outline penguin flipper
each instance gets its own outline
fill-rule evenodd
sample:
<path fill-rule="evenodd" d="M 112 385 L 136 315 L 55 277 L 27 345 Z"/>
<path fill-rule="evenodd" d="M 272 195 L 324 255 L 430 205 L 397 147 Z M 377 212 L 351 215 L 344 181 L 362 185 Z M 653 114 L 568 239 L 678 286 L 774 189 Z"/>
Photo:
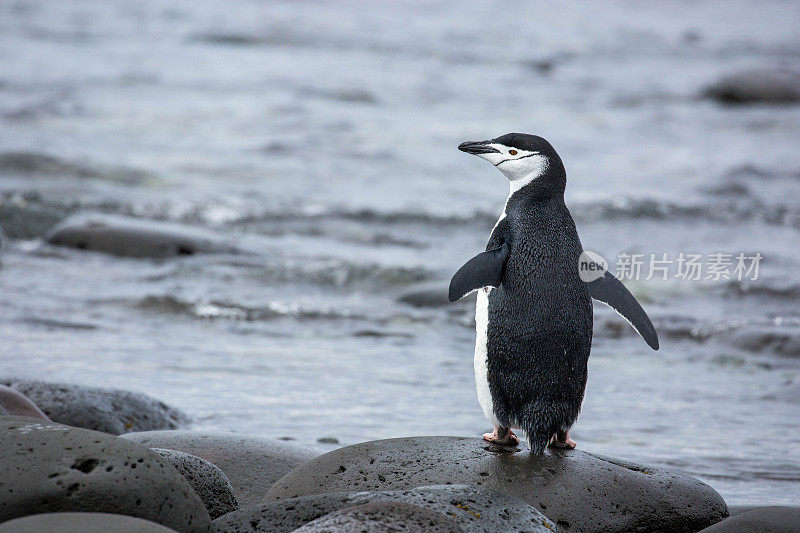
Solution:
<path fill-rule="evenodd" d="M 449 288 L 449 302 L 454 302 L 473 291 L 487 286 L 496 287 L 500 286 L 509 252 L 509 246 L 506 242 L 497 248 L 483 252 L 472 258 L 459 269 L 451 280 Z"/>
<path fill-rule="evenodd" d="M 657 333 L 650 319 L 637 300 L 614 275 L 606 271 L 603 277 L 587 283 L 591 297 L 608 305 L 629 322 L 629 323 L 653 350 L 659 350 L 659 342 Z"/>

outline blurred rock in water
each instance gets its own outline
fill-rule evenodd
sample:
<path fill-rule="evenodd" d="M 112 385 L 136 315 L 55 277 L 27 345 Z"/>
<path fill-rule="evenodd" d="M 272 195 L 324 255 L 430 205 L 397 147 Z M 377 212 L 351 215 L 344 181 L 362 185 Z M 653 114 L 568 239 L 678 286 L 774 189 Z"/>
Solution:
<path fill-rule="evenodd" d="M 77 215 L 64 221 L 47 233 L 46 239 L 50 244 L 100 252 L 129 257 L 150 257 L 157 258 L 192 255 L 200 253 L 237 253 L 241 251 L 228 243 L 229 238 L 200 229 L 171 223 L 158 222 L 115 215 Z"/>
<path fill-rule="evenodd" d="M 775 69 L 758 69 L 746 70 L 731 74 L 708 86 L 704 91 L 705 96 L 727 104 L 747 104 L 758 103 L 781 104 L 800 102 L 800 72 L 777 68 Z"/>

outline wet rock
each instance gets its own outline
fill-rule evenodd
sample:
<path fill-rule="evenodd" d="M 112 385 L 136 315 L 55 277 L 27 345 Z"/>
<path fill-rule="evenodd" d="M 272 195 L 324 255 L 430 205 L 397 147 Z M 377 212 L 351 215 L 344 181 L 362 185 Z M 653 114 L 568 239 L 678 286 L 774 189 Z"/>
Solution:
<path fill-rule="evenodd" d="M 189 417 L 180 411 L 144 394 L 120 390 L 89 387 L 71 384 L 9 379 L 0 379 L 0 383 L 18 391 L 29 398 L 53 421 L 69 425 L 118 435 L 126 432 L 159 429 L 174 429 L 189 422 Z"/>
<path fill-rule="evenodd" d="M 203 502 L 212 520 L 218 517 L 238 509 L 238 504 L 235 497 L 233 488 L 225 474 L 215 465 L 199 457 L 180 451 L 165 449 L 152 449 L 168 461 L 186 480 Z"/>
<path fill-rule="evenodd" d="M 0 414 L 6 414 L 29 417 L 40 418 L 44 420 L 50 419 L 39 409 L 37 405 L 24 395 L 17 391 L 4 385 L 0 385 Z"/>
<path fill-rule="evenodd" d="M 800 102 L 800 73 L 794 71 L 782 69 L 751 69 L 731 74 L 708 86 L 703 93 L 705 97 L 729 104 L 770 103 L 775 104 Z"/>
<path fill-rule="evenodd" d="M 396 531 L 412 533 L 456 533 L 464 531 L 450 519 L 438 513 L 417 506 L 399 503 L 387 502 L 377 502 L 341 510 L 324 516 L 296 530 L 297 533 L 349 532 L 382 533 Z"/>
<path fill-rule="evenodd" d="M 475 532 L 516 531 L 555 531 L 557 526 L 534 507 L 516 498 L 503 494 L 465 485 L 438 485 L 407 490 L 325 493 L 264 503 L 223 516 L 213 523 L 217 531 L 228 533 L 255 532 L 287 532 L 335 511 L 372 502 L 391 502 L 419 506 L 453 519 L 464 531 Z"/>
<path fill-rule="evenodd" d="M 768 506 L 766 507 L 757 507 L 746 510 L 702 530 L 702 533 L 795 533 L 800 530 L 800 507 L 788 506 Z"/>
<path fill-rule="evenodd" d="M 104 513 L 66 512 L 62 513 L 47 513 L 28 516 L 0 523 L 0 533 L 42 533 L 47 532 L 70 533 L 168 533 L 176 531 L 166 527 L 150 521 L 123 515 Z"/>
<path fill-rule="evenodd" d="M 140 219 L 115 215 L 101 215 L 75 215 L 60 223 L 46 234 L 45 238 L 50 244 L 113 254 L 118 256 L 160 258 L 191 255 L 202 253 L 238 253 L 239 249 L 227 243 L 224 237 L 201 229 L 177 224 Z"/>
<path fill-rule="evenodd" d="M 182 431 L 151 431 L 122 435 L 123 438 L 154 448 L 163 448 L 181 451 L 203 458 L 220 468 L 231 482 L 239 505 L 245 507 L 259 502 L 276 480 L 294 468 L 318 455 L 316 451 L 294 444 L 275 439 L 264 439 L 229 433 L 209 433 Z"/>
<path fill-rule="evenodd" d="M 658 468 L 633 464 L 626 461 L 598 456 L 578 450 L 551 452 L 543 456 L 533 456 L 526 451 L 504 452 L 477 438 L 435 437 L 413 437 L 368 442 L 342 448 L 325 454 L 297 468 L 275 483 L 265 497 L 265 502 L 327 492 L 406 489 L 434 483 L 466 484 L 504 493 L 519 498 L 539 509 L 565 531 L 696 531 L 717 522 L 728 515 L 727 506 L 719 494 L 697 479 Z"/>
<path fill-rule="evenodd" d="M 202 502 L 185 480 L 166 460 L 145 447 L 104 433 L 71 427 L 35 418 L 4 416 L 0 421 L 0 522 L 27 515 L 65 511 L 117 513 L 146 519 L 182 532 L 205 531 L 210 527 L 210 519 Z"/>

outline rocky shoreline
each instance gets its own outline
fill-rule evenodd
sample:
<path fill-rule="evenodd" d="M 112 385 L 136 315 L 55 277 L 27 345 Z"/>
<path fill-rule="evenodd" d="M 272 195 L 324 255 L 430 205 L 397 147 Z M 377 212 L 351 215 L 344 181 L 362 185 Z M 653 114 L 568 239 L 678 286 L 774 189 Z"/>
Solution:
<path fill-rule="evenodd" d="M 0 378 L 0 533 L 32 531 L 204 531 L 227 532 L 412 531 L 672 531 L 676 532 L 795 531 L 800 527 L 800 507 L 747 507 L 730 510 L 720 495 L 705 483 L 685 474 L 596 455 L 580 450 L 551 452 L 541 458 L 529 455 L 526 450 L 497 448 L 475 437 L 412 437 L 365 442 L 324 453 L 282 440 L 185 430 L 189 416 L 145 395 L 59 383 Z"/>

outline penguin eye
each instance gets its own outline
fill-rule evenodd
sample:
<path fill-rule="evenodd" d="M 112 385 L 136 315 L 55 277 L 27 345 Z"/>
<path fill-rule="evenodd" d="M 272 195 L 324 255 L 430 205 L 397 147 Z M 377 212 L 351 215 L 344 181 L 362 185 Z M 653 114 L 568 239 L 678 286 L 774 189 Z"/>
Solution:
<path fill-rule="evenodd" d="M 513 156 L 513 155 L 517 155 L 518 152 L 517 151 L 512 149 L 513 150 L 509 150 L 509 154 Z"/>

